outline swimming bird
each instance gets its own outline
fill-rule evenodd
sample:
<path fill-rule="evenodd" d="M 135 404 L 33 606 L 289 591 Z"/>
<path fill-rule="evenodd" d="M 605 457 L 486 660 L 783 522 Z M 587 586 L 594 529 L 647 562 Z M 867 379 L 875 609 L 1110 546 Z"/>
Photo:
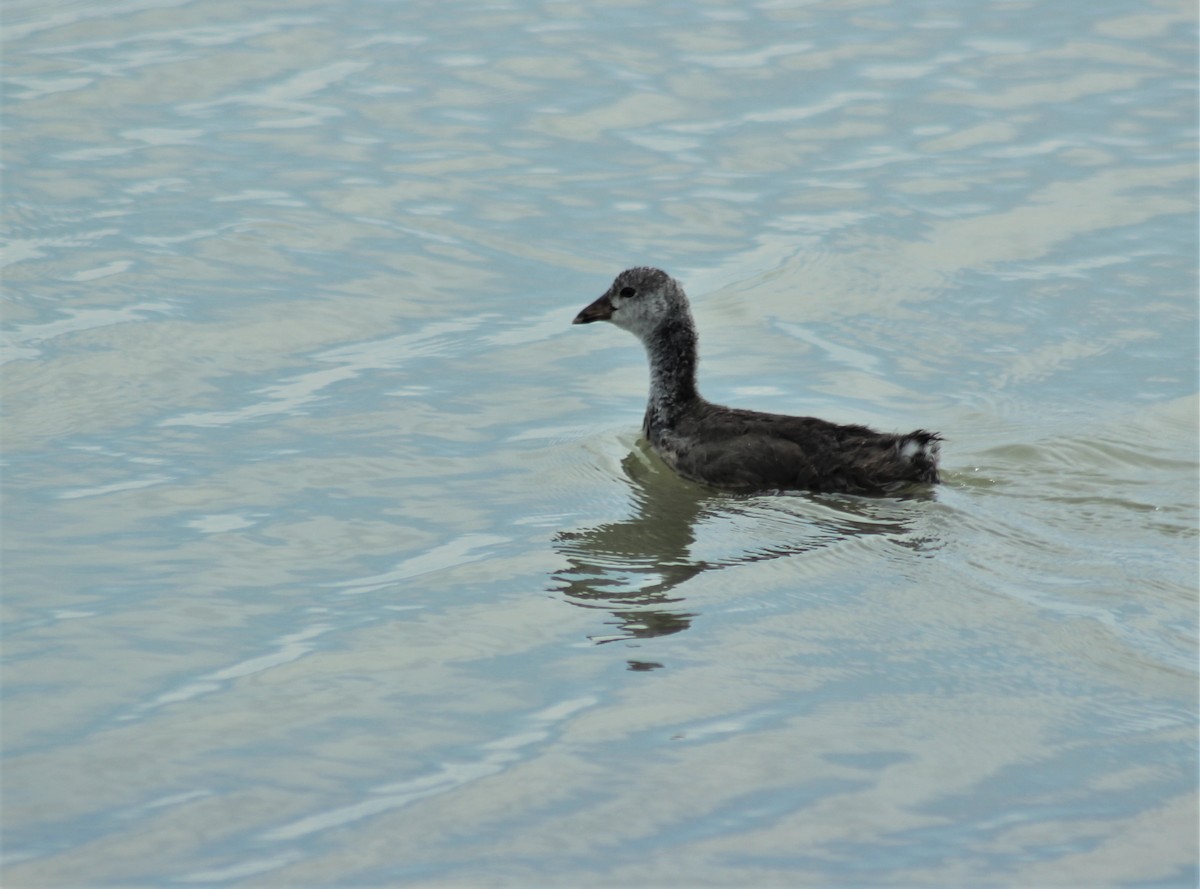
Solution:
<path fill-rule="evenodd" d="M 686 293 L 677 281 L 657 268 L 637 267 L 620 273 L 607 291 L 575 316 L 574 324 L 608 321 L 636 335 L 645 347 L 650 367 L 650 391 L 642 432 L 653 450 L 681 477 L 717 488 L 741 492 L 794 489 L 827 492 L 886 493 L 911 483 L 937 483 L 940 435 L 920 429 L 906 434 L 881 433 L 861 425 L 842 425 L 819 419 L 730 408 L 706 401 L 696 388 L 697 336 Z"/>

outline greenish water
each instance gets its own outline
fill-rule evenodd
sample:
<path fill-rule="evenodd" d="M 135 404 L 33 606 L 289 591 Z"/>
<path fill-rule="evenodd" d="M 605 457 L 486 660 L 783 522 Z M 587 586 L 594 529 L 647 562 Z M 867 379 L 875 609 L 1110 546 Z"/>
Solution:
<path fill-rule="evenodd" d="M 1196 11 L 1187 3 L 948 2 L 619 4 L 132 1 L 112 4 L 10 2 L 5 15 L 3 490 L 2 850 L 5 886 L 542 886 L 1193 886 L 1197 880 L 1197 386 Z M 624 266 L 661 265 L 688 287 L 701 336 L 701 389 L 721 403 L 944 434 L 945 484 L 912 499 L 714 494 L 675 478 L 637 442 L 648 376 L 639 345 L 623 331 L 569 322 Z"/>

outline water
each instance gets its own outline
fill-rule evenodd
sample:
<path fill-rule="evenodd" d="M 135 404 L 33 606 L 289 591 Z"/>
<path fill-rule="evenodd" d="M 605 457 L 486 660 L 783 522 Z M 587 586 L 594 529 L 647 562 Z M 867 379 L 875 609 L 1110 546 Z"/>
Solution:
<path fill-rule="evenodd" d="M 1185 2 L 557 3 L 12 2 L 6 17 L 3 841 L 5 886 L 707 885 L 1192 886 L 1197 880 L 1197 437 L 1196 10 Z M 701 388 L 719 402 L 945 434 L 946 483 L 926 497 L 722 496 L 675 479 L 637 442 L 647 374 L 637 342 L 612 327 L 569 325 L 622 267 L 664 266 L 688 286 L 702 336 Z"/>

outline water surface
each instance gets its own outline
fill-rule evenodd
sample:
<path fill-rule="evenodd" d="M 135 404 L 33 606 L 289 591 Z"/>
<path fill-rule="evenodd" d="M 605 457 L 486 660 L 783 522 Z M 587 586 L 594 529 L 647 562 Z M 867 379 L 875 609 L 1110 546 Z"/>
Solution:
<path fill-rule="evenodd" d="M 1197 434 L 1196 13 L 1190 3 L 919 2 L 587 3 L 14 2 L 6 12 L 3 841 L 5 886 L 704 885 L 1193 886 L 1197 878 Z M 637 441 L 647 374 L 637 342 L 604 324 L 571 328 L 572 316 L 630 264 L 661 265 L 688 287 L 702 338 L 701 386 L 712 400 L 901 430 L 922 426 L 944 433 L 945 484 L 907 497 L 724 496 L 676 479 Z"/>

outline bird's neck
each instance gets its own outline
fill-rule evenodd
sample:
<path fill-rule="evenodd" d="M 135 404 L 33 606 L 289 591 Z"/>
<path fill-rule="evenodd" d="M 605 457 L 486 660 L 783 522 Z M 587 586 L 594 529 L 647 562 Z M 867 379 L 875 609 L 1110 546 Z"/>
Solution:
<path fill-rule="evenodd" d="M 668 321 L 654 330 L 644 342 L 650 365 L 650 392 L 645 424 L 648 432 L 652 427 L 673 425 L 684 409 L 699 398 L 696 384 L 697 338 L 690 317 Z"/>

